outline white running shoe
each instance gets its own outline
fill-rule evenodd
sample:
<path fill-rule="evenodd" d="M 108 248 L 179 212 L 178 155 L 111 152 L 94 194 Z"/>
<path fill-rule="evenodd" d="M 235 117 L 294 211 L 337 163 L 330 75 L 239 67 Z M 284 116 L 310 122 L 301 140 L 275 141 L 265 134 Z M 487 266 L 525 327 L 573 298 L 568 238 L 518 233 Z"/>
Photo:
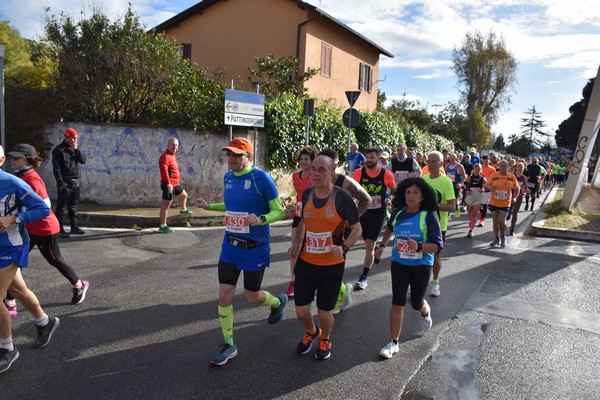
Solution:
<path fill-rule="evenodd" d="M 398 352 L 399 352 L 399 346 L 392 341 L 391 341 L 383 347 L 380 351 L 379 356 L 386 359 L 391 359 L 394 354 Z"/>
<path fill-rule="evenodd" d="M 439 282 L 435 282 L 432 286 L 430 292 L 430 296 L 432 297 L 436 297 L 440 296 L 440 286 Z"/>

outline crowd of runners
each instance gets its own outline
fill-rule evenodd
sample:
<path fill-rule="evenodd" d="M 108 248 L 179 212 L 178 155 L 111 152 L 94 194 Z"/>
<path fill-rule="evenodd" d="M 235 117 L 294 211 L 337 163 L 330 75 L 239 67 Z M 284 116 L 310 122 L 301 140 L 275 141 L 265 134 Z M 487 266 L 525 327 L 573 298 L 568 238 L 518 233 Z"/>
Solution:
<path fill-rule="evenodd" d="M 338 153 L 331 149 L 316 150 L 308 146 L 299 151 L 297 160 L 300 170 L 292 175 L 293 193 L 281 197 L 271 176 L 253 165 L 254 148 L 250 141 L 240 136 L 223 148 L 229 171 L 223 177 L 223 201 L 210 203 L 201 198 L 194 200 L 195 207 L 224 212 L 225 230 L 217 266 L 219 285 L 218 313 L 224 343 L 209 361 L 214 365 L 222 366 L 239 353 L 234 338 L 234 316 L 233 301 L 238 279 L 243 275 L 244 297 L 247 302 L 267 307 L 269 324 L 274 325 L 281 320 L 289 299 L 293 297 L 296 316 L 304 331 L 296 349 L 298 354 L 308 354 L 318 341 L 315 359 L 325 360 L 331 357 L 331 338 L 336 314 L 351 307 L 353 293 L 367 289 L 370 270 L 381 262 L 389 245 L 391 249 L 389 265 L 391 276 L 390 340 L 378 353 L 383 358 L 390 358 L 400 350 L 398 345 L 407 301 L 421 315 L 423 332 L 432 327 L 432 310 L 425 298 L 441 296 L 442 253 L 450 219 L 468 219 L 466 237 L 473 238 L 477 228 L 492 223 L 491 247 L 506 248 L 509 236 L 515 235 L 520 209 L 533 210 L 542 191 L 564 183 L 567 168 L 544 157 L 518 158 L 491 153 L 478 154 L 475 147 L 464 153 L 449 151 L 423 153 L 411 150 L 401 142 L 395 150 L 370 147 L 361 152 L 354 142 L 347 156 L 348 165 L 340 166 Z M 66 233 L 50 209 L 45 186 L 35 171 L 42 160 L 33 147 L 23 144 L 8 153 L 18 177 L 4 173 L 0 176 L 4 209 L 0 217 L 0 248 L 4 255 L 0 269 L 0 293 L 5 294 L 4 306 L 0 311 L 0 372 L 5 372 L 20 355 L 12 342 L 10 317 L 16 315 L 15 297 L 33 315 L 38 332 L 36 348 L 47 345 L 60 320 L 45 314 L 35 296 L 25 285 L 20 271 L 27 266 L 27 252 L 36 244 L 50 264 L 56 267 L 73 285 L 73 304 L 81 303 L 89 286 L 60 255 L 57 236 Z M 286 206 L 294 206 L 290 249 L 290 281 L 286 291 L 276 296 L 261 288 L 264 273 L 270 262 L 270 224 L 283 218 Z M 179 174 L 175 155 L 179 142 L 172 137 L 160 161 L 162 200 L 160 233 L 173 233 L 166 223 L 169 208 L 175 195 L 181 197 L 181 213 L 192 214 L 186 207 L 187 194 L 179 184 Z M 364 243 L 363 270 L 352 284 L 344 279 L 346 255 L 362 236 Z M 71 216 L 71 233 L 79 232 L 74 212 Z M 314 300 L 317 308 L 316 319 L 310 311 Z M 77 134 L 66 130 L 65 142 Z M 86 159 L 78 152 L 79 163 Z M 485 221 L 489 212 L 491 221 Z"/>

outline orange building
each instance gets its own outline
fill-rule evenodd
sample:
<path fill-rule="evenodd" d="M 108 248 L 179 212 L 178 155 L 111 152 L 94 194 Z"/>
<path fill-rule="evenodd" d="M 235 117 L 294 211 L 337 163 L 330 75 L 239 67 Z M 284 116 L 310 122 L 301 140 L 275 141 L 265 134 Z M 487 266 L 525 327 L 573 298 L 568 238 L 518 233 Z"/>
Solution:
<path fill-rule="evenodd" d="M 337 106 L 341 108 L 348 107 L 345 91 L 362 91 L 354 107 L 362 111 L 375 111 L 377 103 L 380 54 L 393 57 L 389 52 L 313 5 L 297 0 L 204 0 L 160 24 L 155 29 L 175 38 L 182 46 L 182 55 L 210 72 L 216 67 L 225 71 L 227 81 L 231 80 L 243 90 L 251 91 L 255 90 L 248 81 L 247 67 L 255 67 L 254 57 L 266 57 L 272 54 L 276 57 L 294 56 L 300 60 L 301 67 L 305 71 L 309 68 L 320 68 L 320 72 L 305 84 L 311 97 L 337 100 Z"/>

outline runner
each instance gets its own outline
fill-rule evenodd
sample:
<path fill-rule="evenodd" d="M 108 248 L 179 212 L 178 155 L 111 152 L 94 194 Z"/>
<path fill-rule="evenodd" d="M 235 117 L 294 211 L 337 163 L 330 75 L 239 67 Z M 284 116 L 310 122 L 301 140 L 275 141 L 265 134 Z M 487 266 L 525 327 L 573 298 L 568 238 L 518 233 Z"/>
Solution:
<path fill-rule="evenodd" d="M 530 164 L 526 166 L 526 171 L 523 172 L 528 178 L 528 183 L 529 193 L 526 193 L 525 198 L 525 211 L 529 210 L 529 202 L 531 198 L 531 211 L 533 211 L 534 207 L 535 200 L 537 196 L 540 189 L 540 180 L 544 173 L 544 169 L 540 166 L 536 157 L 533 157 Z"/>
<path fill-rule="evenodd" d="M 269 174 L 251 165 L 254 151 L 252 143 L 247 138 L 239 137 L 233 139 L 228 146 L 222 149 L 226 154 L 229 171 L 224 175 L 224 202 L 208 204 L 204 199 L 200 198 L 195 201 L 197 206 L 207 210 L 225 211 L 225 233 L 218 264 L 219 292 L 218 315 L 225 343 L 221 346 L 219 351 L 210 360 L 211 364 L 221 366 L 237 355 L 237 348 L 233 339 L 233 300 L 239 275 L 243 270 L 244 276 L 244 297 L 250 304 L 258 304 L 269 307 L 271 311 L 268 320 L 269 324 L 274 325 L 282 319 L 284 310 L 288 300 L 287 295 L 283 293 L 276 297 L 261 288 L 264 273 L 270 262 L 270 233 L 269 224 L 283 218 L 284 212 L 275 183 Z"/>
<path fill-rule="evenodd" d="M 410 158 L 405 154 L 406 148 L 405 144 L 402 143 L 397 145 L 396 152 L 397 156 L 391 160 L 391 170 L 393 174 L 396 181 L 396 185 L 404 179 L 410 176 L 414 177 L 417 176 L 421 176 L 422 174 L 421 168 L 416 160 Z"/>
<path fill-rule="evenodd" d="M 496 172 L 495 168 L 491 167 L 489 164 L 489 156 L 484 154 L 481 158 L 481 175 L 485 178 L 488 183 L 489 181 L 489 177 Z M 480 218 L 479 227 L 483 227 L 487 213 L 488 209 L 489 193 L 488 194 L 484 194 L 483 198 L 483 202 L 480 211 L 481 215 Z"/>
<path fill-rule="evenodd" d="M 325 360 L 331 357 L 331 345 L 330 338 L 334 321 L 332 311 L 335 305 L 343 279 L 346 254 L 359 237 L 361 232 L 358 211 L 351 197 L 348 193 L 332 184 L 332 178 L 335 173 L 335 163 L 331 158 L 323 155 L 316 157 L 312 164 L 311 175 L 313 187 L 304 192 L 302 218 L 298 228 L 298 235 L 289 250 L 290 257 L 297 257 L 295 289 L 295 300 L 297 320 L 306 328 L 306 333 L 297 347 L 298 354 L 308 354 L 315 339 L 319 337 L 319 346 L 315 356 L 318 360 Z M 315 325 L 310 308 L 316 292 L 319 326 Z M 346 237 L 344 233 L 347 225 L 350 229 L 350 234 Z"/>
<path fill-rule="evenodd" d="M 359 290 L 365 290 L 368 284 L 368 275 L 373 265 L 374 259 L 375 244 L 385 222 L 387 210 L 387 206 L 391 205 L 391 201 L 387 194 L 387 189 L 394 191 L 396 188 L 394 177 L 391 172 L 382 168 L 377 165 L 380 151 L 376 148 L 368 148 L 366 152 L 365 166 L 355 172 L 353 177 L 369 194 L 371 199 L 369 208 L 365 213 L 360 216 L 360 223 L 362 230 L 362 236 L 365 243 L 365 255 L 363 263 L 363 272 L 355 284 L 354 289 Z"/>
<path fill-rule="evenodd" d="M 515 175 L 520 188 L 514 204 L 512 207 L 512 215 L 506 215 L 508 220 L 510 216 L 511 223 L 510 228 L 510 236 L 514 235 L 516 224 L 518 219 L 518 215 L 522 202 L 524 193 L 529 191 L 528 186 L 528 178 L 523 174 L 524 166 L 523 162 L 518 162 L 515 167 Z"/>
<path fill-rule="evenodd" d="M 486 190 L 491 192 L 491 196 L 489 202 L 489 208 L 492 213 L 494 239 L 490 244 L 491 247 L 496 247 L 499 243 L 501 247 L 507 247 L 507 242 L 505 233 L 506 227 L 505 220 L 510 206 L 515 203 L 515 199 L 520 189 L 516 176 L 508 172 L 508 163 L 505 159 L 499 162 L 499 172 L 493 174 L 487 182 Z"/>
<path fill-rule="evenodd" d="M 47 345 L 60 322 L 58 318 L 48 316 L 41 307 L 39 301 L 33 292 L 28 289 L 22 277 L 20 269 L 28 267 L 29 237 L 23 224 L 28 223 L 44 218 L 50 214 L 50 209 L 38 195 L 21 179 L 0 170 L 0 195 L 3 205 L 0 210 L 0 293 L 4 294 L 8 290 L 32 313 L 38 336 L 34 344 L 34 348 L 41 348 Z M 20 355 L 12 340 L 12 321 L 8 310 L 0 305 L 0 373 L 4 372 L 10 368 Z M 4 150 L 0 145 L 0 167 L 5 161 Z"/>
<path fill-rule="evenodd" d="M 388 359 L 399 351 L 398 341 L 400 336 L 407 296 L 408 287 L 411 287 L 411 304 L 414 309 L 419 311 L 422 317 L 421 324 L 423 331 L 428 331 L 432 327 L 431 309 L 428 303 L 424 300 L 434 261 L 434 255 L 442 250 L 442 236 L 439 222 L 435 215 L 437 207 L 437 196 L 432 188 L 421 178 L 408 178 L 399 185 L 398 190 L 393 202 L 393 212 L 377 251 L 378 257 L 382 256 L 384 249 L 390 238 L 394 237 L 394 246 L 392 250 L 391 272 L 392 284 L 392 303 L 390 311 L 390 333 L 391 341 L 379 351 L 380 357 Z"/>
<path fill-rule="evenodd" d="M 469 220 L 469 229 L 467 237 L 472 238 L 473 236 L 473 231 L 475 227 L 477 218 L 479 214 L 481 206 L 483 203 L 483 195 L 486 179 L 481 176 L 481 164 L 478 163 L 473 166 L 471 175 L 468 176 L 465 181 L 465 186 L 466 194 L 465 199 Z"/>
<path fill-rule="evenodd" d="M 457 155 L 453 153 L 448 155 L 448 161 L 445 167 L 445 172 L 447 177 L 450 178 L 453 184 L 456 202 L 455 212 L 455 216 L 457 219 L 460 217 L 459 200 L 461 193 L 461 187 L 466 178 L 465 174 L 465 170 L 461 164 L 457 162 Z"/>
<path fill-rule="evenodd" d="M 311 146 L 306 146 L 300 150 L 297 160 L 301 170 L 294 173 L 292 177 L 296 199 L 296 208 L 293 214 L 292 231 L 291 241 L 294 242 L 297 232 L 297 228 L 301 218 L 302 202 L 302 195 L 305 190 L 312 186 L 310 168 L 316 154 L 315 150 Z M 294 297 L 294 282 L 295 278 L 294 273 L 294 269 L 296 262 L 296 258 L 290 258 L 290 267 L 291 279 L 288 288 L 285 292 L 288 297 Z M 291 195 L 286 200 L 291 200 Z"/>
<path fill-rule="evenodd" d="M 448 213 L 455 210 L 455 197 L 452 182 L 448 177 L 442 174 L 440 170 L 442 161 L 442 153 L 435 151 L 428 154 L 428 166 L 431 173 L 423 177 L 426 182 L 434 189 L 438 199 L 438 206 L 437 213 L 440 223 L 443 241 L 445 241 L 445 237 L 448 225 L 449 218 Z M 438 252 L 434 256 L 432 285 L 429 296 L 436 297 L 440 295 L 440 289 L 439 276 L 441 269 L 441 259 Z"/>
<path fill-rule="evenodd" d="M 63 258 L 60 251 L 58 236 L 60 231 L 60 226 L 54 213 L 51 210 L 49 216 L 25 225 L 30 237 L 30 252 L 35 246 L 49 264 L 55 267 L 72 285 L 72 293 L 71 304 L 76 305 L 84 301 L 89 285 L 88 280 L 81 280 L 73 269 Z M 25 181 L 44 201 L 50 208 L 50 202 L 44 182 L 36 171 L 43 161 L 33 146 L 24 143 L 16 145 L 8 154 L 11 165 L 16 175 Z"/>
<path fill-rule="evenodd" d="M 347 174 L 351 176 L 355 170 L 360 168 L 366 157 L 359 151 L 358 152 L 359 147 L 357 143 L 352 143 L 350 146 L 350 150 L 347 154 Z"/>
<path fill-rule="evenodd" d="M 338 154 L 335 150 L 326 148 L 320 151 L 317 156 L 322 155 L 332 158 L 335 168 L 332 180 L 333 185 L 343 189 L 350 194 L 352 198 L 356 201 L 359 215 L 360 218 L 368 209 L 371 202 L 371 198 L 365 189 L 364 189 L 353 179 L 338 172 L 338 168 L 339 158 Z M 352 303 L 352 295 L 353 285 L 347 282 L 342 282 L 339 291 L 338 299 L 332 313 L 336 314 L 347 309 Z M 350 231 L 347 229 L 345 236 L 349 235 Z"/>

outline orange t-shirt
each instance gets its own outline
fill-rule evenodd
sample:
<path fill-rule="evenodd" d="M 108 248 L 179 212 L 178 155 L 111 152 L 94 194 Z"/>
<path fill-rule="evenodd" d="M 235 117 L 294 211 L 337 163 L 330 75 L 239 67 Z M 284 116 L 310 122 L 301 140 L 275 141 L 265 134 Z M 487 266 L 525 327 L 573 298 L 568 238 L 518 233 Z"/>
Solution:
<path fill-rule="evenodd" d="M 506 175 L 501 175 L 500 172 L 496 172 L 490 176 L 490 177 L 487 181 L 488 186 L 493 186 L 492 192 L 490 197 L 489 204 L 496 207 L 509 207 L 511 204 L 513 190 L 518 192 L 520 189 L 516 176 L 511 173 L 507 173 Z"/>
<path fill-rule="evenodd" d="M 481 170 L 481 174 L 489 183 L 489 177 L 495 173 L 497 172 L 496 169 L 488 165 L 489 166 L 484 166 L 482 163 Z"/>

